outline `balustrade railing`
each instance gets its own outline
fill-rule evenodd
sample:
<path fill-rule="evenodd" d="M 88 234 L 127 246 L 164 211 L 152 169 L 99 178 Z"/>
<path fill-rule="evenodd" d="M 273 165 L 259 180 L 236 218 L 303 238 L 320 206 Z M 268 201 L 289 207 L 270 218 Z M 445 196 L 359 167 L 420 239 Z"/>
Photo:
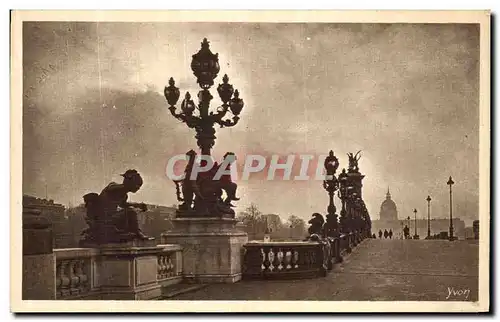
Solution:
<path fill-rule="evenodd" d="M 84 297 L 92 291 L 92 267 L 95 262 L 96 250 L 92 249 L 76 248 L 70 249 L 55 249 L 54 252 L 56 260 L 56 272 L 55 276 L 56 282 L 56 299 L 79 299 Z"/>
<path fill-rule="evenodd" d="M 182 247 L 179 245 L 159 245 L 157 246 L 162 247 L 162 251 L 157 255 L 157 281 L 163 284 L 171 280 L 178 279 L 182 278 Z"/>
<path fill-rule="evenodd" d="M 243 276 L 245 279 L 258 278 L 294 278 L 320 276 L 325 274 L 326 270 L 326 259 L 327 257 L 324 244 L 319 242 L 287 242 L 265 243 L 256 243 L 252 242 L 244 245 Z"/>
<path fill-rule="evenodd" d="M 260 242 L 256 241 L 250 242 L 244 245 L 243 272 L 243 279 L 275 279 L 298 278 L 305 278 L 325 276 L 328 270 L 333 269 L 333 264 L 342 262 L 345 255 L 351 252 L 353 247 L 360 243 L 363 239 L 362 235 L 358 233 L 343 234 L 337 238 L 328 238 L 328 242 L 324 241 L 280 242 Z"/>

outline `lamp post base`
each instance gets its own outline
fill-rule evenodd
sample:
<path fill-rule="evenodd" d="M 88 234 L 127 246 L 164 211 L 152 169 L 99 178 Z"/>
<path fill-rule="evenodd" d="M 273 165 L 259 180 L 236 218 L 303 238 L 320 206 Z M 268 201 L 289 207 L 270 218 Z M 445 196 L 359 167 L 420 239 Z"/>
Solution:
<path fill-rule="evenodd" d="M 186 281 L 190 282 L 213 283 L 233 283 L 241 279 L 242 248 L 248 241 L 248 237 L 246 233 L 238 230 L 235 225 L 237 220 L 229 218 L 217 218 L 219 217 L 205 218 L 196 217 L 194 218 L 177 218 L 173 220 L 174 228 L 162 235 L 162 242 L 166 244 L 178 244 L 182 246 L 183 250 L 183 276 Z"/>

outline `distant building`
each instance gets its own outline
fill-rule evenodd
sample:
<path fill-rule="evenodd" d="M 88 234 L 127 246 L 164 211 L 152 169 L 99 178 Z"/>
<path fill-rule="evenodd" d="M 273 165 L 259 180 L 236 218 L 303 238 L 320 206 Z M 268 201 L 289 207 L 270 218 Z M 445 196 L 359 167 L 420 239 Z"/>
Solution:
<path fill-rule="evenodd" d="M 378 235 L 378 231 L 392 230 L 395 237 L 401 236 L 405 225 L 409 227 L 411 236 L 415 235 L 415 221 L 412 215 L 409 220 L 398 218 L 398 212 L 396 204 L 393 199 L 388 188 L 385 200 L 381 203 L 380 212 L 380 220 L 372 220 L 372 232 Z M 449 231 L 449 219 L 445 218 L 435 218 L 430 220 L 431 235 L 438 234 L 444 231 Z M 453 221 L 454 231 L 454 235 L 461 239 L 465 239 L 465 222 L 458 218 L 454 218 Z M 427 237 L 428 223 L 427 219 L 417 219 L 416 223 L 417 227 L 417 233 L 421 239 Z"/>
<path fill-rule="evenodd" d="M 391 198 L 390 192 L 388 187 L 386 198 L 382 203 L 380 209 L 380 220 L 389 222 L 394 221 L 398 221 L 398 214 L 397 207 L 395 203 Z"/>
<path fill-rule="evenodd" d="M 479 239 L 479 220 L 474 220 L 473 223 L 473 229 L 474 237 L 475 239 Z"/>
<path fill-rule="evenodd" d="M 71 234 L 67 229 L 66 209 L 64 205 L 55 202 L 51 199 L 45 199 L 23 194 L 23 206 L 33 207 L 40 210 L 42 216 L 50 220 L 52 227 L 54 243 L 54 248 L 64 248 L 71 247 L 72 243 L 72 238 Z"/>
<path fill-rule="evenodd" d="M 467 239 L 474 239 L 474 236 L 473 227 L 471 226 L 467 227 L 465 227 L 464 232 L 464 238 Z"/>

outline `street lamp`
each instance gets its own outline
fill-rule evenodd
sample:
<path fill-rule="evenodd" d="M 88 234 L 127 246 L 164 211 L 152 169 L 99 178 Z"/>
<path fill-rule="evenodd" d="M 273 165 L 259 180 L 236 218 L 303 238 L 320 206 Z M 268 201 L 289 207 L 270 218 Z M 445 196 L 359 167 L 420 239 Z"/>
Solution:
<path fill-rule="evenodd" d="M 428 227 L 427 238 L 429 239 L 431 238 L 430 227 L 430 204 L 431 198 L 429 195 L 426 199 L 428 204 Z"/>
<path fill-rule="evenodd" d="M 349 190 L 348 181 L 348 177 L 345 169 L 343 169 L 341 173 L 338 177 L 339 184 L 338 195 L 339 199 L 341 199 L 342 207 L 340 214 L 340 230 L 343 232 L 348 232 L 346 207 L 347 197 Z"/>
<path fill-rule="evenodd" d="M 413 210 L 415 217 L 414 215 L 415 221 L 415 232 L 414 239 L 418 239 L 417 228 L 417 211 L 415 208 L 414 211 Z"/>
<path fill-rule="evenodd" d="M 449 184 L 450 202 L 450 218 L 449 235 L 449 240 L 452 241 L 454 240 L 453 234 L 453 230 L 452 211 L 452 186 L 454 183 L 451 176 L 450 176 L 448 181 L 447 184 L 448 186 Z"/>
<path fill-rule="evenodd" d="M 209 112 L 210 102 L 213 98 L 209 91 L 210 87 L 214 85 L 214 80 L 217 76 L 220 69 L 218 58 L 218 54 L 213 54 L 209 48 L 209 42 L 204 37 L 200 51 L 192 56 L 191 68 L 201 89 L 197 95 L 199 102 L 198 107 L 193 101 L 189 92 L 186 92 L 185 97 L 181 104 L 181 113 L 176 112 L 176 105 L 180 96 L 180 91 L 175 85 L 174 79 L 170 78 L 168 87 L 165 87 L 164 92 L 165 97 L 169 105 L 169 110 L 173 116 L 184 123 L 190 128 L 195 128 L 197 143 L 203 155 L 209 156 L 216 140 L 214 125 L 217 124 L 221 127 L 233 127 L 239 122 L 239 115 L 244 105 L 243 100 L 239 98 L 239 94 L 238 90 L 234 90 L 233 86 L 228 83 L 229 79 L 227 75 L 223 75 L 223 83 L 218 85 L 217 91 L 222 101 L 222 106 L 218 107 L 216 113 Z M 234 118 L 222 120 L 230 109 Z M 198 109 L 198 115 L 193 114 Z"/>
<path fill-rule="evenodd" d="M 334 204 L 334 198 L 336 190 L 339 188 L 339 183 L 336 177 L 335 178 L 335 173 L 338 168 L 339 164 L 338 158 L 333 154 L 335 153 L 330 149 L 329 155 L 325 158 L 324 162 L 324 166 L 326 171 L 327 178 L 323 182 L 323 188 L 328 192 L 329 196 L 329 204 L 327 210 L 326 223 L 325 236 L 334 237 L 338 237 L 338 223 L 336 211 L 336 208 Z"/>
<path fill-rule="evenodd" d="M 411 233 L 410 235 L 411 229 L 410 231 L 411 227 L 411 223 L 410 220 L 411 220 L 410 216 L 407 217 L 408 229 L 408 235 L 410 238 L 411 240 Z"/>
<path fill-rule="evenodd" d="M 176 86 L 173 78 L 169 78 L 169 86 L 164 88 L 164 95 L 169 106 L 169 110 L 174 117 L 187 125 L 187 127 L 195 129 L 196 133 L 197 144 L 201 151 L 202 156 L 209 157 L 216 138 L 214 125 L 222 127 L 233 127 L 238 123 L 240 113 L 244 105 L 243 101 L 239 96 L 239 92 L 228 83 L 229 79 L 227 75 L 222 76 L 222 84 L 218 84 L 217 91 L 222 103 L 215 111 L 210 111 L 210 102 L 213 98 L 209 90 L 214 85 L 214 81 L 220 70 L 218 54 L 213 54 L 210 50 L 208 41 L 205 37 L 201 44 L 201 49 L 192 56 L 191 68 L 201 89 L 197 96 L 199 103 L 195 104 L 188 91 L 180 104 L 180 113 L 175 109 L 180 96 L 180 91 Z M 183 182 L 182 200 L 178 194 L 178 200 L 185 203 L 179 207 L 189 215 L 202 216 L 209 215 L 213 216 L 226 215 L 234 216 L 234 211 L 227 202 L 221 203 L 220 191 L 235 191 L 235 186 L 230 186 L 221 180 L 198 180 L 193 188 L 193 183 Z M 196 152 L 191 150 L 186 155 L 192 157 L 196 156 Z M 233 119 L 225 118 L 230 109 Z M 194 208 L 190 207 L 194 201 Z M 233 195 L 233 200 L 237 200 Z"/>

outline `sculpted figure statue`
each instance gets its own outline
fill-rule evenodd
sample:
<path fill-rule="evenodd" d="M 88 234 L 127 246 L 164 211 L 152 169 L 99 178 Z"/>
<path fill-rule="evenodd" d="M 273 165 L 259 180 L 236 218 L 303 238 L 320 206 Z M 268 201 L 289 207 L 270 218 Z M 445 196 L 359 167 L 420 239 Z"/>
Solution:
<path fill-rule="evenodd" d="M 231 203 L 231 201 L 236 201 L 240 200 L 236 195 L 237 188 L 237 184 L 233 182 L 230 174 L 223 174 L 219 180 L 218 179 L 220 191 L 220 198 L 223 190 L 226 194 L 226 199 L 222 202 L 231 207 L 235 207 Z M 232 165 L 236 160 L 236 155 L 232 152 L 227 152 L 223 158 L 223 164 L 217 167 L 220 169 L 225 162 L 228 165 L 222 170 L 230 171 Z"/>
<path fill-rule="evenodd" d="M 358 162 L 359 161 L 361 157 L 359 154 L 362 151 L 358 151 L 354 156 L 353 153 L 349 153 L 347 154 L 349 158 L 349 169 L 348 167 L 349 172 L 357 172 L 359 171 Z"/>
<path fill-rule="evenodd" d="M 325 170 L 326 168 L 327 175 L 329 175 L 333 176 L 338 168 L 339 166 L 339 161 L 337 157 L 335 156 L 333 151 L 331 150 L 330 150 L 329 154 L 325 159 L 324 164 Z"/>
<path fill-rule="evenodd" d="M 139 173 L 135 170 L 131 169 L 122 174 L 123 180 L 122 184 L 112 182 L 103 189 L 100 194 L 92 193 L 87 194 L 83 197 L 87 211 L 87 216 L 86 220 L 89 227 L 83 233 L 84 237 L 82 243 L 88 242 L 100 244 L 105 243 L 122 242 L 136 239 L 143 240 L 150 240 L 154 239 L 142 233 L 139 227 L 136 208 L 142 211 L 147 211 L 147 206 L 143 203 L 131 203 L 127 202 L 129 192 L 136 193 L 142 186 L 143 180 Z"/>
<path fill-rule="evenodd" d="M 197 154 L 194 150 L 189 150 L 186 154 L 188 157 L 188 163 L 186 167 L 184 172 L 185 176 L 184 179 L 178 180 L 173 180 L 176 186 L 176 190 L 177 196 L 178 201 L 184 201 L 179 207 L 180 210 L 191 210 L 195 195 L 196 196 L 201 199 L 201 196 L 197 182 L 196 178 L 192 179 L 191 176 L 196 158 Z M 180 185 L 182 185 L 182 197 L 181 192 Z"/>
<path fill-rule="evenodd" d="M 227 214 L 234 215 L 234 211 L 230 208 L 235 206 L 230 202 L 240 200 L 236 195 L 237 185 L 232 181 L 230 173 L 231 166 L 236 160 L 234 153 L 230 152 L 226 153 L 223 160 L 220 165 L 216 161 L 209 170 L 199 172 L 195 178 L 190 178 L 196 161 L 197 153 L 191 150 L 186 153 L 188 157 L 188 163 L 185 170 L 185 177 L 181 180 L 175 181 L 178 200 L 183 202 L 178 209 L 182 211 L 190 211 L 192 215 L 214 215 Z M 207 160 L 200 160 L 200 166 L 204 169 L 207 165 Z M 222 199 L 223 192 L 226 192 L 226 199 Z M 223 171 L 220 176 L 216 176 L 219 170 Z M 180 185 L 182 185 L 182 198 L 181 193 Z"/>
<path fill-rule="evenodd" d="M 312 218 L 307 222 L 311 225 L 308 229 L 308 233 L 309 233 L 311 238 L 313 235 L 317 235 L 320 239 L 322 237 L 323 233 L 323 226 L 325 222 L 325 221 L 322 215 L 318 213 L 313 213 Z"/>

